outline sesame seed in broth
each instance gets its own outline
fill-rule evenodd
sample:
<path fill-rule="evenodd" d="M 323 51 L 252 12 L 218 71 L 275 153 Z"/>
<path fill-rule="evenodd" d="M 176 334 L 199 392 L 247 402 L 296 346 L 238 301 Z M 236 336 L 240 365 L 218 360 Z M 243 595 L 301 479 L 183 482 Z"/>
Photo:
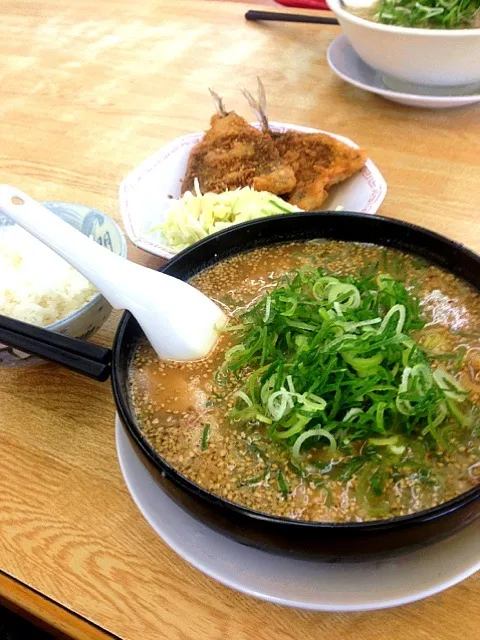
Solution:
<path fill-rule="evenodd" d="M 233 426 L 225 417 L 234 404 L 233 393 L 241 383 L 225 385 L 218 376 L 226 350 L 235 344 L 229 332 L 222 335 L 215 350 L 203 361 L 185 363 L 160 361 L 147 343 L 142 341 L 137 349 L 131 371 L 131 394 L 139 424 L 150 443 L 174 468 L 194 482 L 228 500 L 265 513 L 310 521 L 353 522 L 408 514 L 441 503 L 471 488 L 475 483 L 466 469 L 480 459 L 478 430 L 452 432 L 450 449 L 428 454 L 428 461 L 440 481 L 436 483 L 419 480 L 419 474 L 414 467 L 392 471 L 385 485 L 385 497 L 378 501 L 378 509 L 372 513 L 363 499 L 362 483 L 366 482 L 359 471 L 345 482 L 328 473 L 302 477 L 292 463 L 289 450 L 269 442 L 261 428 L 247 429 Z M 461 378 L 472 393 L 473 402 L 480 404 L 480 296 L 464 282 L 434 266 L 396 251 L 372 245 L 320 240 L 273 245 L 235 256 L 204 271 L 192 279 L 192 284 L 223 306 L 233 317 L 275 286 L 275 281 L 289 270 L 320 265 L 328 272 L 344 275 L 358 275 L 361 270 L 374 268 L 400 278 L 417 290 L 428 324 L 417 333 L 419 342 L 432 341 L 432 334 L 450 349 L 465 349 L 466 356 Z M 343 459 L 330 456 L 323 450 L 306 455 L 334 469 Z"/>

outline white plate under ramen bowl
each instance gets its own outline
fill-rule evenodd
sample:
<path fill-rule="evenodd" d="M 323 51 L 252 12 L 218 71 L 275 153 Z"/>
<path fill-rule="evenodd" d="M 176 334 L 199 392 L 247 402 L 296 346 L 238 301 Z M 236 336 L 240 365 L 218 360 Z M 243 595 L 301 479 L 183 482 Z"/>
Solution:
<path fill-rule="evenodd" d="M 254 597 L 274 603 L 298 608 L 322 611 L 361 611 L 388 608 L 420 600 L 445 590 L 467 578 L 480 569 L 480 520 L 449 539 L 416 551 L 386 560 L 354 563 L 324 563 L 271 554 L 239 543 L 207 527 L 177 505 L 164 491 L 135 450 L 117 416 L 116 423 L 116 440 L 119 462 L 127 486 L 134 501 L 144 517 L 156 533 L 184 560 L 212 578 L 229 587 Z"/>
<path fill-rule="evenodd" d="M 165 221 L 172 199 L 180 197 L 182 184 L 191 150 L 203 136 L 203 132 L 179 137 L 162 148 L 136 168 L 125 178 L 120 187 L 120 208 L 125 229 L 131 241 L 138 247 L 148 252 L 167 259 L 171 258 L 175 252 L 168 244 L 159 230 L 153 236 L 148 231 Z M 342 183 L 333 187 L 328 198 L 322 205 L 323 210 L 333 210 L 341 206 L 344 210 L 373 214 L 377 212 L 386 195 L 387 185 L 379 170 L 369 158 L 361 171 Z M 283 123 L 271 122 L 270 126 L 273 131 L 279 132 L 293 130 L 305 133 L 325 133 L 354 148 L 359 147 L 348 138 L 316 129 Z M 259 124 L 254 124 L 257 129 Z"/>

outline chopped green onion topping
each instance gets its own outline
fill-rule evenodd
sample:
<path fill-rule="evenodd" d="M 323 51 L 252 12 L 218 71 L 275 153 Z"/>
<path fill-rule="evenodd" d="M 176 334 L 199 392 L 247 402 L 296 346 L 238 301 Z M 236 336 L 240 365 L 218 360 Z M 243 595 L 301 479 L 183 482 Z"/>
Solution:
<path fill-rule="evenodd" d="M 234 405 L 228 414 L 232 423 L 238 425 L 248 424 L 272 441 L 289 449 L 293 460 L 302 460 L 312 448 L 327 448 L 330 454 L 354 441 L 366 441 L 377 447 L 387 446 L 396 457 L 404 452 L 401 436 L 427 436 L 437 442 L 439 426 L 452 421 L 464 427 L 472 423 L 468 393 L 451 373 L 435 365 L 428 350 L 415 340 L 415 331 L 424 327 L 418 299 L 401 281 L 372 269 L 368 275 L 359 277 L 327 275 L 321 268 L 305 267 L 282 276 L 271 290 L 239 314 L 237 329 L 230 334 L 236 344 L 227 351 L 221 370 L 226 379 L 242 380 L 242 384 L 233 395 Z"/>
<path fill-rule="evenodd" d="M 201 451 L 205 451 L 207 449 L 210 431 L 210 424 L 206 423 L 203 430 L 201 442 Z"/>
<path fill-rule="evenodd" d="M 401 26 L 423 28 L 452 29 L 474 27 L 478 18 L 480 7 L 479 0 L 381 0 L 376 6 L 376 11 L 372 18 L 380 23 Z"/>

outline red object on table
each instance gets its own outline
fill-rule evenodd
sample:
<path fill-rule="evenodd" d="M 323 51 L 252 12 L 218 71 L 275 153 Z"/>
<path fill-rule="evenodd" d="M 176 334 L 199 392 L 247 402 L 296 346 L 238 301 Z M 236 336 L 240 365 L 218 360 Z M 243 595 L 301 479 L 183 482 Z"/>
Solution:
<path fill-rule="evenodd" d="M 314 9 L 329 10 L 329 8 L 324 0 L 275 0 L 275 2 L 286 6 L 298 8 Z"/>

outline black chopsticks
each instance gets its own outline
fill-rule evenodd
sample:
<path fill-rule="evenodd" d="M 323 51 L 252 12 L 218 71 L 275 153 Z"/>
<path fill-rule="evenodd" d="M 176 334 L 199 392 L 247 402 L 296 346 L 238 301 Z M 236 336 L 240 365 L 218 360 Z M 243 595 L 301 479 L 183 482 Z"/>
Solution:
<path fill-rule="evenodd" d="M 72 338 L 29 324 L 0 315 L 0 342 L 9 346 L 56 363 L 78 373 L 82 374 L 99 381 L 106 381 L 110 374 L 111 350 L 78 339 Z"/>
<path fill-rule="evenodd" d="M 299 14 L 294 14 L 254 10 L 248 10 L 245 15 L 246 20 L 251 21 L 278 21 L 285 22 L 308 23 L 331 25 L 338 25 L 339 23 L 337 19 L 328 17 L 303 15 Z"/>

